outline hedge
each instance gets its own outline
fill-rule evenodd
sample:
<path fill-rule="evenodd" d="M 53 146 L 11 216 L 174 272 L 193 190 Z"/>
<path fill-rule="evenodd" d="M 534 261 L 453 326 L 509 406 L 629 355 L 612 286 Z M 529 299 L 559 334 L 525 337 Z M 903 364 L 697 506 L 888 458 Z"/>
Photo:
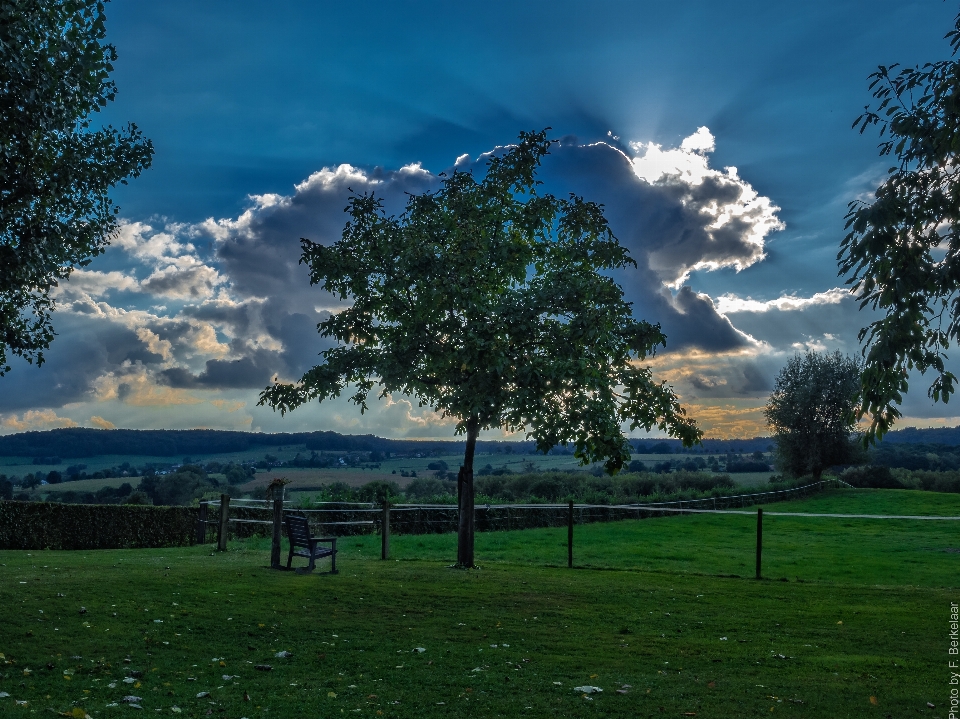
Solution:
<path fill-rule="evenodd" d="M 0 500 L 0 549 L 54 549 L 58 550 L 89 549 L 147 548 L 190 545 L 194 543 L 197 509 L 190 507 L 160 507 L 137 505 L 94 505 L 7 501 Z"/>

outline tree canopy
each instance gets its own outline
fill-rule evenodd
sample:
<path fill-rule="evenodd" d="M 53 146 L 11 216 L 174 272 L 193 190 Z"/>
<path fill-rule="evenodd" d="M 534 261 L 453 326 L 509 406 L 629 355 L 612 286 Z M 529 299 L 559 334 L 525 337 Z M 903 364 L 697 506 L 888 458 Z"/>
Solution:
<path fill-rule="evenodd" d="M 869 436 L 882 436 L 901 415 L 898 408 L 907 390 L 910 370 L 936 374 L 927 392 L 934 401 L 947 401 L 955 389 L 956 377 L 945 365 L 947 348 L 960 337 L 960 179 L 956 156 L 960 143 L 960 62 L 953 59 L 915 67 L 881 66 L 869 78 L 876 106 L 866 108 L 853 124 L 862 133 L 871 125 L 880 128 L 880 155 L 896 158 L 871 202 L 857 200 L 849 204 L 846 234 L 838 258 L 841 274 L 846 275 L 863 308 L 870 307 L 883 315 L 859 332 L 866 362 L 862 376 L 860 416 L 872 416 Z M 947 36 L 955 56 L 960 45 L 960 14 Z"/>
<path fill-rule="evenodd" d="M 609 473 L 618 471 L 630 458 L 630 446 L 621 426 L 662 429 L 692 445 L 701 435 L 668 386 L 655 382 L 639 361 L 666 342 L 659 326 L 634 319 L 620 287 L 606 272 L 634 263 L 608 226 L 601 206 L 573 195 L 564 199 L 540 192 L 535 173 L 551 144 L 545 132 L 521 133 L 519 143 L 490 158 L 484 179 L 456 170 L 435 191 L 411 196 L 401 217 L 386 215 L 381 199 L 371 194 L 351 197 L 347 210 L 349 217 L 341 239 L 329 247 L 303 239 L 301 261 L 310 267 L 310 281 L 351 305 L 320 323 L 320 335 L 338 340 L 337 346 L 322 353 L 324 361 L 295 383 L 276 383 L 262 392 L 260 402 L 284 412 L 311 400 L 337 397 L 350 386 L 351 400 L 365 411 L 370 391 L 379 386 L 379 396 L 400 393 L 457 420 L 456 433 L 467 435 L 467 447 L 460 475 L 461 517 L 460 565 L 472 566 L 473 454 L 478 432 L 492 428 L 526 433 L 542 452 L 569 442 L 582 463 L 603 461 Z"/>
<path fill-rule="evenodd" d="M 803 355 L 795 355 L 778 374 L 773 391 L 765 409 L 765 415 L 777 442 L 776 459 L 779 470 L 795 477 L 812 474 L 818 481 L 823 470 L 833 465 L 855 463 L 861 454 L 856 441 L 857 405 L 856 398 L 860 385 L 861 366 L 859 361 L 836 352 L 832 354 L 809 352 Z"/>
<path fill-rule="evenodd" d="M 0 0 L 0 376 L 9 370 L 8 352 L 40 365 L 54 335 L 50 314 L 55 307 L 49 292 L 76 267 L 88 264 L 91 258 L 101 253 L 117 230 L 116 207 L 106 194 L 110 188 L 149 167 L 154 149 L 133 124 L 119 130 L 109 126 L 94 130 L 89 117 L 115 98 L 116 88 L 109 75 L 117 55 L 113 46 L 105 43 L 105 19 L 103 3 L 96 0 Z"/>

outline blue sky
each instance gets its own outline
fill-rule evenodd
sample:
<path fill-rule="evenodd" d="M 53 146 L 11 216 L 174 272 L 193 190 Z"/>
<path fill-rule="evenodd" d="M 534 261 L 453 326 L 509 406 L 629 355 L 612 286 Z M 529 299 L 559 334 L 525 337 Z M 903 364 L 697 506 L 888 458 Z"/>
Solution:
<path fill-rule="evenodd" d="M 0 397 L 0 433 L 65 425 L 284 430 L 328 429 L 396 436 L 449 437 L 450 423 L 397 397 L 363 416 L 343 402 L 303 408 L 283 418 L 255 405 L 258 392 L 273 373 L 294 380 L 323 347 L 312 328 L 331 305 L 296 266 L 299 237 L 336 241 L 348 186 L 383 191 L 398 208 L 404 192 L 435 187 L 436 174 L 455 165 L 483 172 L 483 154 L 516 138 L 517 132 L 550 126 L 561 143 L 543 168 L 548 187 L 561 194 L 571 189 L 606 205 L 615 230 L 640 263 L 640 271 L 620 278 L 639 315 L 664 324 L 669 348 L 651 364 L 659 376 L 670 381 L 710 436 L 752 436 L 763 431 L 761 408 L 784 360 L 802 348 L 857 350 L 856 330 L 867 320 L 843 291 L 835 260 L 847 202 L 876 188 L 888 163 L 877 156 L 875 135 L 859 136 L 850 125 L 869 98 L 866 77 L 879 63 L 917 63 L 945 58 L 956 5 L 939 2 L 811 2 L 789 6 L 768 2 L 412 3 L 203 2 L 115 0 L 107 5 L 108 39 L 120 53 L 114 75 L 120 94 L 98 120 L 115 124 L 135 121 L 156 146 L 154 166 L 115 194 L 125 225 L 114 247 L 59 289 L 58 338 L 42 368 L 16 363 Z M 931 406 L 918 379 L 905 406 L 908 425 L 960 424 L 952 406 Z"/>

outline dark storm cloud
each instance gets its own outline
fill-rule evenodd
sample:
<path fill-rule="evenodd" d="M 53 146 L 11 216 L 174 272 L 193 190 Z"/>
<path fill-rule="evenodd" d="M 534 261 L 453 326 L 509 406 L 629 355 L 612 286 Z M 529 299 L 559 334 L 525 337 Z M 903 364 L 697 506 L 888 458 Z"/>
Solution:
<path fill-rule="evenodd" d="M 581 145 L 569 139 L 553 147 L 540 173 L 545 189 L 563 197 L 572 192 L 604 205 L 612 229 L 637 262 L 639 267 L 616 274 L 637 316 L 661 324 L 668 338 L 670 352 L 692 347 L 713 352 L 744 348 L 750 341 L 716 310 L 710 300 L 682 287 L 673 297 L 665 288 L 699 263 L 744 267 L 759 258 L 762 250 L 747 237 L 755 228 L 749 216 L 735 217 L 719 228 L 713 228 L 717 207 L 742 201 L 746 185 L 734 177 L 708 175 L 696 184 L 678 177 L 655 185 L 639 178 L 625 153 L 607 144 Z M 383 198 L 388 213 L 401 212 L 408 193 L 419 193 L 438 186 L 438 178 L 414 165 L 392 173 L 377 169 L 366 171 L 344 165 L 315 173 L 297 187 L 292 197 L 254 197 L 255 207 L 234 221 L 206 222 L 206 230 L 218 238 L 216 252 L 220 268 L 246 309 L 216 307 L 210 303 L 189 311 L 193 317 L 215 321 L 218 314 L 240 334 L 251 331 L 249 303 L 259 297 L 267 301 L 257 306 L 258 325 L 283 344 L 275 369 L 294 377 L 316 362 L 316 354 L 329 344 L 317 341 L 315 326 L 326 309 L 336 308 L 336 301 L 317 287 L 309 287 L 307 269 L 299 264 L 301 236 L 326 245 L 339 239 L 347 217 L 343 211 L 352 193 L 372 192 Z M 472 169 L 479 176 L 485 171 L 486 155 L 474 160 L 460 159 L 458 169 Z"/>
<path fill-rule="evenodd" d="M 383 199 L 387 213 L 401 213 L 408 197 L 439 186 L 439 178 L 414 164 L 389 173 L 377 168 L 367 171 L 345 165 L 316 172 L 298 185 L 290 197 L 270 195 L 251 197 L 252 207 L 237 218 L 184 226 L 168 226 L 162 235 L 132 226 L 128 249 L 145 263 L 157 263 L 140 287 L 148 293 L 187 301 L 168 316 L 148 313 L 103 315 L 104 309 L 88 297 L 78 297 L 62 330 L 72 327 L 73 342 L 60 338 L 50 353 L 47 374 L 54 382 L 7 393 L 0 406 L 4 410 L 43 406 L 54 407 L 91 397 L 96 379 L 112 373 L 119 400 L 136 398 L 147 380 L 181 390 L 261 390 L 276 376 L 294 380 L 319 361 L 318 355 L 333 343 L 318 336 L 317 324 L 338 308 L 339 301 L 308 282 L 307 268 L 299 264 L 302 236 L 327 245 L 339 239 L 348 216 L 343 212 L 351 195 L 372 192 Z M 684 286 L 671 290 L 667 288 L 698 263 L 743 267 L 757 260 L 762 249 L 749 236 L 755 229 L 748 214 L 735 217 L 721 227 L 714 227 L 718 207 L 740 203 L 749 187 L 736 178 L 706 173 L 695 182 L 680 176 L 652 184 L 638 177 L 625 152 L 606 144 L 582 146 L 569 139 L 555 145 L 539 173 L 546 190 L 565 197 L 570 191 L 603 205 L 611 227 L 639 265 L 616 274 L 637 316 L 662 325 L 670 354 L 694 348 L 711 353 L 745 349 L 752 344 L 707 298 Z M 736 387 L 762 385 L 760 379 L 729 376 L 715 382 L 704 374 L 690 384 L 699 391 L 734 391 Z M 213 238 L 213 256 L 203 260 L 190 243 L 204 235 Z M 456 168 L 484 173 L 487 156 L 458 159 Z M 684 158 L 705 164 L 704 155 L 688 155 Z"/>
<path fill-rule="evenodd" d="M 170 387 L 181 389 L 262 389 L 269 383 L 271 376 L 271 357 L 255 355 L 233 360 L 207 360 L 205 369 L 197 375 L 193 375 L 189 371 L 179 367 L 170 368 L 159 372 L 160 381 Z"/>
<path fill-rule="evenodd" d="M 14 369 L 17 374 L 3 380 L 3 390 L 0 394 L 0 413 L 40 407 L 61 407 L 67 404 L 90 399 L 94 392 L 96 380 L 106 372 L 134 366 L 154 366 L 163 360 L 161 355 L 150 351 L 133 330 L 104 317 L 81 316 L 64 313 L 57 318 L 58 337 L 45 354 L 46 360 L 39 369 L 22 363 Z"/>

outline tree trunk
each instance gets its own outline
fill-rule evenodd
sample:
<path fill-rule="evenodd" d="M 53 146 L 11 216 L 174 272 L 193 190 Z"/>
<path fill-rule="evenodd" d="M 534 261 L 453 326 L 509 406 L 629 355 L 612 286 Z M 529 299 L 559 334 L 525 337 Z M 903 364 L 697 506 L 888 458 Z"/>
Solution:
<path fill-rule="evenodd" d="M 472 415 L 467 422 L 467 439 L 464 462 L 460 469 L 458 476 L 458 505 L 459 513 L 457 566 L 461 568 L 472 568 L 474 564 L 474 537 L 475 533 L 473 467 L 475 448 L 478 434 L 479 420 L 478 415 Z"/>

